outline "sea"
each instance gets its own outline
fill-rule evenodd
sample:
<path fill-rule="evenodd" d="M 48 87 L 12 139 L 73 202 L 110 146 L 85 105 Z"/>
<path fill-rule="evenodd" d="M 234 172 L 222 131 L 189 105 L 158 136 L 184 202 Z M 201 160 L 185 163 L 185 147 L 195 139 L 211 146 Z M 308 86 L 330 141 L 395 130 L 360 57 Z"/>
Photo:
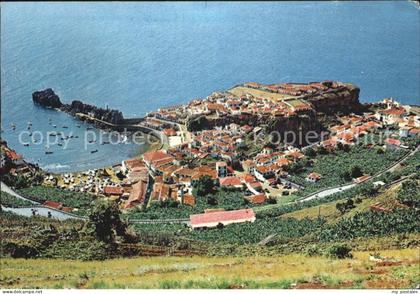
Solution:
<path fill-rule="evenodd" d="M 411 1 L 331 2 L 158 2 L 68 3 L 1 3 L 1 108 L 2 138 L 27 160 L 51 172 L 67 172 L 90 169 L 115 164 L 144 152 L 149 145 L 130 143 L 101 145 L 95 142 L 85 148 L 84 134 L 90 126 L 64 113 L 42 108 L 33 104 L 31 96 L 33 91 L 52 88 L 65 104 L 77 99 L 97 106 L 114 108 L 122 111 L 125 117 L 138 117 L 162 107 L 181 104 L 195 98 L 202 98 L 214 92 L 227 89 L 237 84 L 249 81 L 264 83 L 321 81 L 328 79 L 354 83 L 361 88 L 360 98 L 361 102 L 373 102 L 386 97 L 392 97 L 405 104 L 419 104 L 420 48 L 419 7 Z M 55 145 L 49 147 L 50 154 L 46 154 L 47 132 L 58 131 L 80 137 L 69 140 L 67 148 Z M 27 130 L 28 122 L 32 123 L 31 131 L 43 134 L 36 142 L 24 147 L 21 134 Z M 16 124 L 14 131 L 10 124 Z"/>

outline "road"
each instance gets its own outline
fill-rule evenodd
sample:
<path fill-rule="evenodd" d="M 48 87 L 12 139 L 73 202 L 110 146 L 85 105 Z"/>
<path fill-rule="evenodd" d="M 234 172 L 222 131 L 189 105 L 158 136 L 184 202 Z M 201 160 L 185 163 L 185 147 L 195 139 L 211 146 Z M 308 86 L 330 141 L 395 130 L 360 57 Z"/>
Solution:
<path fill-rule="evenodd" d="M 83 218 L 78 216 L 64 213 L 58 210 L 56 210 L 41 206 L 28 207 L 20 208 L 13 208 L 1 206 L 3 211 L 8 211 L 19 215 L 29 217 L 33 216 L 33 210 L 35 210 L 35 214 L 41 216 L 48 217 L 48 213 L 50 213 L 52 218 L 63 220 L 73 219 L 84 220 Z"/>
<path fill-rule="evenodd" d="M 356 186 L 358 184 L 350 184 L 343 186 L 329 189 L 318 192 L 316 192 L 316 193 L 298 201 L 299 202 L 303 202 L 318 198 L 322 198 L 333 194 L 335 193 L 342 192 L 346 190 L 350 189 Z"/>

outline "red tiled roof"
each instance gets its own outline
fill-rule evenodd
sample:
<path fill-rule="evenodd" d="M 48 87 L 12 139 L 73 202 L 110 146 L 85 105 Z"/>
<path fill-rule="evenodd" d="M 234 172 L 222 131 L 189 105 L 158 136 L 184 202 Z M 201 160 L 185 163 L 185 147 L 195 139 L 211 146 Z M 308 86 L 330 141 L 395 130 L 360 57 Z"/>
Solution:
<path fill-rule="evenodd" d="M 396 116 L 400 116 L 405 113 L 405 110 L 402 108 L 392 108 L 388 109 L 387 109 L 379 112 L 389 115 Z"/>
<path fill-rule="evenodd" d="M 372 177 L 368 175 L 364 175 L 362 176 L 361 176 L 357 178 L 356 177 L 353 181 L 356 183 L 360 183 L 365 181 L 371 178 Z"/>
<path fill-rule="evenodd" d="M 7 152 L 8 157 L 13 161 L 19 160 L 22 159 L 22 156 L 18 154 L 14 151 L 13 150 L 9 150 L 9 152 Z"/>
<path fill-rule="evenodd" d="M 124 163 L 128 168 L 132 169 L 136 167 L 143 167 L 144 165 L 144 164 L 140 158 L 135 158 L 133 159 L 125 160 Z"/>
<path fill-rule="evenodd" d="M 414 134 L 415 135 L 420 133 L 420 128 L 414 128 L 409 131 L 410 134 Z"/>
<path fill-rule="evenodd" d="M 113 195 L 122 195 L 124 191 L 123 188 L 119 187 L 111 186 L 105 186 L 104 189 L 104 194 Z"/>
<path fill-rule="evenodd" d="M 386 144 L 400 146 L 402 144 L 400 140 L 395 139 L 391 138 L 386 138 L 385 141 Z"/>
<path fill-rule="evenodd" d="M 225 211 L 221 211 L 209 213 L 190 215 L 190 220 L 191 226 L 206 226 L 206 224 L 210 225 L 216 223 L 220 223 L 234 221 L 251 221 L 255 220 L 255 212 L 251 209 L 240 209 L 242 210 Z"/>
<path fill-rule="evenodd" d="M 266 201 L 266 197 L 265 194 L 261 193 L 262 194 L 253 195 L 246 198 L 252 203 L 255 204 L 261 204 L 265 202 Z"/>
<path fill-rule="evenodd" d="M 44 202 L 43 205 L 51 208 L 60 209 L 62 208 L 63 204 L 59 202 L 51 201 L 48 200 Z"/>
<path fill-rule="evenodd" d="M 183 199 L 184 203 L 185 204 L 190 206 L 194 206 L 195 204 L 195 197 L 190 194 L 184 194 L 184 201 Z"/>
<path fill-rule="evenodd" d="M 171 136 L 176 136 L 176 131 L 172 128 L 167 128 L 162 131 L 166 134 L 164 135 Z"/>
<path fill-rule="evenodd" d="M 73 208 L 69 207 L 62 207 L 61 210 L 65 212 L 72 212 L 73 210 Z"/>
<path fill-rule="evenodd" d="M 166 159 L 173 158 L 172 156 L 164 152 L 160 151 L 152 151 L 144 153 L 143 157 L 146 162 L 152 163 L 156 161 L 160 161 Z"/>
<path fill-rule="evenodd" d="M 135 206 L 135 204 L 140 204 L 144 199 L 146 193 L 148 182 L 146 181 L 140 180 L 140 181 L 133 185 L 132 188 L 129 198 L 126 203 L 124 207 L 125 209 Z"/>
<path fill-rule="evenodd" d="M 313 172 L 309 174 L 308 177 L 309 179 L 313 179 L 318 180 L 322 178 L 321 174 L 314 172 Z"/>
<path fill-rule="evenodd" d="M 281 158 L 277 160 L 276 163 L 278 166 L 282 166 L 289 165 L 291 163 L 290 160 L 289 160 L 285 158 Z"/>
<path fill-rule="evenodd" d="M 222 186 L 237 186 L 242 185 L 242 184 L 241 180 L 237 177 L 235 177 L 231 176 L 233 177 L 229 177 L 221 178 L 219 179 L 221 187 Z"/>

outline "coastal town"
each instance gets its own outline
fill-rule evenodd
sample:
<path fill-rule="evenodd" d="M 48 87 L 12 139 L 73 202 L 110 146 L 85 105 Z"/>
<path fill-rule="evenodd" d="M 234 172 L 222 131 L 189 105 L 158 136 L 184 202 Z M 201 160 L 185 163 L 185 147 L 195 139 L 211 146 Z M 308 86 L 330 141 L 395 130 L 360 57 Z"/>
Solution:
<path fill-rule="evenodd" d="M 376 148 L 382 152 L 406 152 L 417 147 L 420 129 L 420 116 L 416 107 L 401 104 L 391 98 L 363 107 L 358 101 L 358 88 L 353 85 L 332 81 L 306 83 L 288 83 L 267 85 L 251 82 L 234 87 L 225 92 L 216 92 L 203 99 L 196 99 L 185 105 L 163 108 L 148 114 L 137 126 L 153 130 L 164 144 L 139 156 L 109 167 L 74 173 L 55 174 L 44 172 L 42 185 L 109 199 L 118 202 L 123 211 L 144 210 L 156 203 L 174 202 L 181 206 L 195 207 L 197 201 L 198 185 L 209 185 L 213 188 L 236 191 L 235 197 L 241 197 L 244 204 L 240 209 L 234 210 L 213 209 L 209 201 L 207 210 L 191 216 L 190 224 L 192 228 L 215 227 L 220 223 L 224 225 L 236 222 L 255 221 L 255 215 L 251 207 L 279 203 L 307 187 L 320 189 L 327 187 L 321 184 L 333 175 L 308 169 L 303 182 L 296 182 L 293 173 L 294 167 L 308 160 L 312 153 L 352 148 L 364 142 L 369 149 Z M 34 174 L 36 168 L 25 161 L 2 141 L 2 173 L 16 175 Z M 316 132 L 315 140 L 305 143 L 280 141 L 272 142 L 272 133 L 281 122 L 283 131 L 298 132 L 298 125 L 294 124 L 295 119 L 306 122 L 306 126 L 299 125 L 300 129 Z M 67 207 L 61 202 L 45 200 L 43 205 L 55 209 L 65 208 L 66 212 L 77 211 L 78 207 Z M 351 183 L 360 184 L 369 180 L 373 174 L 358 174 L 346 180 Z M 320 114 L 330 114 L 331 119 L 326 123 L 319 121 Z M 376 138 L 385 131 L 389 131 L 386 137 Z M 324 130 L 324 137 L 319 136 L 320 130 Z M 106 121 L 106 116 L 99 119 Z"/>

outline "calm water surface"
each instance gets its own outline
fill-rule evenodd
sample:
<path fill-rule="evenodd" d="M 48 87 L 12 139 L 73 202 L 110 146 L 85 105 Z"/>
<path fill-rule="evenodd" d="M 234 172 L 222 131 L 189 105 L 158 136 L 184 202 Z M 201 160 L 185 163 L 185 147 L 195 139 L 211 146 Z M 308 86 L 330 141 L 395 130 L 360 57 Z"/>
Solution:
<path fill-rule="evenodd" d="M 41 167 L 58 172 L 84 169 L 112 164 L 143 151 L 146 146 L 126 145 L 97 145 L 84 149 L 82 135 L 87 126 L 75 127 L 80 123 L 69 116 L 33 105 L 30 94 L 34 91 L 51 86 L 65 103 L 77 99 L 103 107 L 108 106 L 122 111 L 126 117 L 140 116 L 159 107 L 182 103 L 246 81 L 268 83 L 292 81 L 301 82 L 330 79 L 352 82 L 361 87 L 361 101 L 372 101 L 391 96 L 405 103 L 419 103 L 419 9 L 410 2 L 388 2 L 259 3 L 85 3 L 62 4 L 1 3 L 1 120 L 4 131 L 1 136 L 29 161 L 40 163 Z M 71 146 L 66 151 L 54 145 L 54 154 L 45 155 L 44 145 L 22 146 L 18 141 L 19 131 L 25 130 L 27 122 L 31 120 L 34 129 L 45 132 L 53 130 L 48 123 L 49 117 L 58 128 L 65 124 L 70 128 L 58 130 L 77 134 L 81 137 L 70 141 Z M 14 132 L 9 126 L 13 121 L 18 126 Z M 98 149 L 97 153 L 89 153 L 93 148 Z"/>

